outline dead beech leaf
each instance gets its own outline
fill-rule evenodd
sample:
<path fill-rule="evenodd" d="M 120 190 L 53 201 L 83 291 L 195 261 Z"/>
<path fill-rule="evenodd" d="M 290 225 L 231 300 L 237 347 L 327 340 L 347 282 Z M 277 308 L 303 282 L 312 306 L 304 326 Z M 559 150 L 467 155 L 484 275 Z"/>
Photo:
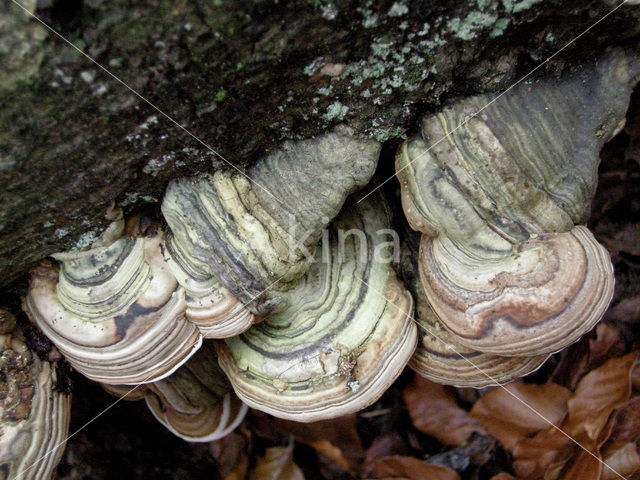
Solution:
<path fill-rule="evenodd" d="M 640 223 L 636 222 L 627 222 L 619 226 L 618 230 L 610 240 L 615 246 L 615 251 L 621 251 L 633 255 L 640 255 Z"/>
<path fill-rule="evenodd" d="M 572 397 L 568 402 L 569 414 L 564 428 L 579 442 L 584 442 L 588 439 L 596 442 L 614 410 L 623 406 L 629 399 L 631 392 L 630 376 L 637 357 L 636 351 L 622 357 L 611 359 L 600 367 L 590 372 L 581 379 Z"/>
<path fill-rule="evenodd" d="M 549 422 L 556 424 L 563 419 L 567 411 L 567 401 L 571 392 L 567 389 L 556 384 L 534 385 L 513 383 L 501 388 L 497 388 L 485 395 L 476 402 L 471 411 L 470 416 L 480 422 L 486 430 L 499 440 L 507 450 L 512 452 L 517 442 L 535 433 L 549 428 Z"/>
<path fill-rule="evenodd" d="M 637 323 L 640 318 L 640 295 L 638 295 L 624 298 L 607 312 L 605 318 L 608 320 L 614 320 L 629 323 Z"/>
<path fill-rule="evenodd" d="M 367 449 L 365 459 L 362 466 L 362 476 L 368 477 L 375 472 L 375 462 L 379 459 L 396 455 L 404 455 L 407 449 L 404 441 L 398 433 L 393 432 L 388 434 L 382 435 L 375 438 L 369 448 Z"/>
<path fill-rule="evenodd" d="M 512 451 L 515 460 L 513 464 L 513 467 L 518 479 L 529 479 L 536 480 L 542 478 L 550 464 L 556 459 L 558 452 L 563 451 L 572 445 L 572 441 L 555 428 L 551 427 L 538 433 L 532 437 L 522 439 L 516 443 Z"/>
<path fill-rule="evenodd" d="M 619 356 L 623 354 L 625 350 L 625 343 L 622 338 L 619 330 L 605 323 L 600 322 L 596 328 L 596 338 L 588 340 L 590 349 L 589 356 L 589 364 L 592 366 L 601 364 L 607 359 Z"/>
<path fill-rule="evenodd" d="M 567 388 L 573 390 L 582 376 L 587 372 L 589 362 L 590 350 L 590 345 L 585 337 L 571 347 L 560 352 L 559 357 L 559 361 L 550 377 L 548 378 L 547 383 L 553 383 L 558 384 Z"/>
<path fill-rule="evenodd" d="M 640 436 L 640 396 L 635 396 L 625 405 L 617 411 L 613 428 L 611 435 L 611 440 L 605 445 L 605 456 L 607 456 L 609 448 L 615 450 L 629 442 L 637 440 Z"/>
<path fill-rule="evenodd" d="M 302 423 L 266 417 L 267 423 L 266 428 L 283 433 L 292 434 L 298 442 L 309 445 L 319 453 L 334 462 L 343 469 L 349 471 L 354 474 L 358 472 L 365 454 L 361 441 L 356 429 L 358 417 L 354 414 L 330 420 L 308 423 Z"/>
<path fill-rule="evenodd" d="M 348 462 L 343 455 L 341 450 L 337 447 L 327 440 L 321 440 L 319 441 L 310 443 L 311 446 L 319 453 L 338 464 L 341 468 L 348 471 L 350 467 Z"/>
<path fill-rule="evenodd" d="M 249 461 L 248 457 L 248 453 L 250 449 L 250 433 L 242 427 L 231 433 L 219 440 L 209 443 L 209 451 L 217 463 L 220 477 L 226 480 L 244 480 L 247 474 Z"/>
<path fill-rule="evenodd" d="M 530 438 L 524 438 L 516 442 L 512 451 L 515 460 L 513 466 L 519 478 L 534 479 L 543 477 L 550 479 L 570 479 L 581 480 L 597 473 L 597 480 L 601 468 L 599 448 L 609 438 L 613 423 L 612 413 L 626 403 L 630 394 L 630 376 L 636 357 L 635 352 L 622 357 L 611 359 L 600 367 L 590 372 L 581 379 L 575 391 L 567 403 L 568 414 L 562 423 L 554 422 L 562 432 L 552 426 Z M 579 443 L 583 448 L 578 447 L 567 435 Z"/>
<path fill-rule="evenodd" d="M 250 480 L 304 480 L 304 475 L 302 471 L 293 461 L 293 450 L 294 444 L 293 440 L 288 447 L 275 447 L 267 448 L 264 457 L 259 458 L 255 467 L 250 473 Z"/>
<path fill-rule="evenodd" d="M 597 325 L 594 338 L 585 337 L 571 348 L 564 350 L 560 356 L 560 360 L 548 382 L 562 385 L 574 391 L 578 383 L 583 376 L 609 359 L 623 355 L 627 349 L 619 329 L 602 322 Z"/>
<path fill-rule="evenodd" d="M 451 391 L 440 385 L 416 375 L 411 383 L 403 392 L 403 397 L 414 426 L 420 431 L 437 439 L 446 445 L 459 446 L 463 444 L 473 432 L 486 433 L 480 424 L 475 420 L 469 417 L 468 412 L 458 406 Z"/>
<path fill-rule="evenodd" d="M 602 475 L 602 480 L 610 480 L 619 479 L 621 475 L 625 477 L 634 473 L 640 471 L 640 456 L 635 442 L 629 442 L 619 449 L 613 452 L 604 459 L 606 464 L 603 468 Z"/>
<path fill-rule="evenodd" d="M 572 445 L 570 450 L 566 452 L 566 458 L 558 459 L 552 463 L 546 471 L 544 476 L 545 480 L 600 480 L 602 468 L 602 463 L 597 452 L 588 452 L 577 446 Z"/>
<path fill-rule="evenodd" d="M 433 480 L 460 480 L 458 473 L 448 468 L 437 465 L 431 465 L 414 457 L 402 456 L 392 456 L 377 461 L 376 464 L 375 476 L 372 478 L 399 478 L 413 480 L 422 480 L 426 479 Z"/>

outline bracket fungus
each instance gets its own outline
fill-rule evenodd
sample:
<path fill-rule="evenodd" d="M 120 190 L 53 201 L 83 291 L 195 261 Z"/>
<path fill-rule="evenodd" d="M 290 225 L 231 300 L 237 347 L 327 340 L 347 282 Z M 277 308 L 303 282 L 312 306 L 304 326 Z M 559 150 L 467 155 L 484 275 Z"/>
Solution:
<path fill-rule="evenodd" d="M 402 268 L 403 278 L 413 296 L 415 303 L 415 319 L 418 326 L 418 346 L 409 363 L 410 367 L 424 378 L 440 384 L 478 388 L 505 383 L 533 372 L 539 368 L 548 358 L 550 354 L 511 357 L 482 352 L 466 347 L 458 341 L 456 336 L 444 328 L 428 301 L 421 284 L 416 263 L 420 241 L 419 234 L 407 231 L 402 251 Z"/>
<path fill-rule="evenodd" d="M 371 406 L 400 374 L 407 362 L 422 375 L 437 382 L 478 387 L 504 382 L 535 370 L 552 353 L 577 340 L 600 320 L 613 294 L 613 270 L 607 253 L 584 225 L 596 184 L 599 149 L 622 125 L 630 93 L 640 71 L 640 61 L 615 50 L 596 65 L 564 77 L 519 85 L 502 95 L 482 95 L 464 99 L 424 119 L 421 135 L 405 141 L 395 158 L 404 212 L 412 228 L 422 233 L 419 251 L 409 254 L 418 267 L 410 286 L 417 302 L 417 324 L 439 336 L 422 335 L 420 343 L 413 319 L 414 300 L 391 266 L 390 215 L 380 191 L 357 204 L 346 197 L 369 182 L 376 168 L 381 144 L 340 131 L 297 142 L 289 142 L 247 170 L 247 175 L 225 170 L 170 182 L 161 206 L 168 230 L 158 229 L 138 237 L 122 236 L 121 217 L 90 250 L 54 254 L 59 266 L 47 260 L 34 270 L 24 309 L 77 370 L 119 395 L 127 392 L 125 385 L 142 384 L 129 399 L 144 398 L 155 417 L 176 435 L 191 441 L 209 441 L 224 436 L 241 422 L 249 406 L 286 419 L 308 422 L 337 417 Z M 203 344 L 203 338 L 224 339 Z"/>
<path fill-rule="evenodd" d="M 208 278 L 213 282 L 219 281 L 256 315 L 263 316 L 277 308 L 279 293 L 293 287 L 308 270 L 312 252 L 320 237 L 322 230 L 339 211 L 348 194 L 368 183 L 376 168 L 380 144 L 372 140 L 357 139 L 343 133 L 329 133 L 315 139 L 287 143 L 248 170 L 246 176 L 226 171 L 217 171 L 211 176 L 176 179 L 169 184 L 162 205 L 162 212 L 173 233 L 172 242 L 181 246 L 180 264 L 186 272 L 198 272 L 201 282 Z"/>
<path fill-rule="evenodd" d="M 11 314 L 0 308 L 0 477 L 5 478 L 19 478 L 23 480 L 51 478 L 64 450 L 64 444 L 68 434 L 71 395 L 58 388 L 58 373 L 55 366 L 46 361 L 40 360 L 36 354 L 29 349 Z"/>
<path fill-rule="evenodd" d="M 25 300 L 25 310 L 60 350 L 72 366 L 90 379 L 104 383 L 135 384 L 156 381 L 172 373 L 201 346 L 202 336 L 196 326 L 183 317 L 186 307 L 184 293 L 171 273 L 159 248 L 163 236 L 158 233 L 151 237 L 138 238 L 122 237 L 109 245 L 82 251 L 60 253 L 51 255 L 61 263 L 59 268 L 46 260 L 32 271 L 29 292 Z"/>
<path fill-rule="evenodd" d="M 239 334 L 255 322 L 255 314 L 264 314 L 276 305 L 278 299 L 258 298 L 267 287 L 277 290 L 288 290 L 304 275 L 312 258 L 306 248 L 313 250 L 325 225 L 338 213 L 348 194 L 369 181 L 376 167 L 380 146 L 376 141 L 357 139 L 345 133 L 330 133 L 315 139 L 286 144 L 249 170 L 255 186 L 244 176 L 220 170 L 213 175 L 172 181 L 167 190 L 162 209 L 171 230 L 165 237 L 160 229 L 138 238 L 123 236 L 122 212 L 92 249 L 51 255 L 60 262 L 60 268 L 47 261 L 33 271 L 24 309 L 79 372 L 96 381 L 112 384 L 137 384 L 157 381 L 171 374 L 201 347 L 202 337 L 223 338 Z"/>
<path fill-rule="evenodd" d="M 208 442 L 222 438 L 235 429 L 243 420 L 248 408 L 235 394 L 226 377 L 219 367 L 213 342 L 205 342 L 200 350 L 187 362 L 169 377 L 153 383 L 140 386 L 133 391 L 127 386 L 102 385 L 108 392 L 129 400 L 139 400 L 144 398 L 149 409 L 157 420 L 173 433 L 183 439 L 192 442 Z"/>
<path fill-rule="evenodd" d="M 322 420 L 352 413 L 372 404 L 386 390 L 402 371 L 414 350 L 417 338 L 416 328 L 412 321 L 413 303 L 410 295 L 396 276 L 390 264 L 389 242 L 381 234 L 390 225 L 381 195 L 374 195 L 365 202 L 348 204 L 327 230 L 330 240 L 323 250 L 316 250 L 316 260 L 302 281 L 293 289 L 283 295 L 286 306 L 243 334 L 219 344 L 219 361 L 240 398 L 250 406 L 282 418 L 303 422 Z"/>
<path fill-rule="evenodd" d="M 196 325 L 205 338 L 225 338 L 242 333 L 256 321 L 256 317 L 227 289 L 221 284 L 215 276 L 211 276 L 196 268 L 194 264 L 184 260 L 185 256 L 180 244 L 169 234 L 167 239 L 162 245 L 163 256 L 169 268 L 178 282 L 185 290 L 186 318 Z"/>
<path fill-rule="evenodd" d="M 578 339 L 598 322 L 607 308 L 613 292 L 613 269 L 607 252 L 582 225 L 587 219 L 596 184 L 600 149 L 622 126 L 631 91 L 638 79 L 640 60 L 615 50 L 593 66 L 559 79 L 547 79 L 519 85 L 502 95 L 482 95 L 464 99 L 423 120 L 422 135 L 404 142 L 396 157 L 397 174 L 401 184 L 403 208 L 411 226 L 424 234 L 420 249 L 419 269 L 423 288 L 436 315 L 460 343 L 472 349 L 502 355 L 541 355 L 558 351 Z"/>

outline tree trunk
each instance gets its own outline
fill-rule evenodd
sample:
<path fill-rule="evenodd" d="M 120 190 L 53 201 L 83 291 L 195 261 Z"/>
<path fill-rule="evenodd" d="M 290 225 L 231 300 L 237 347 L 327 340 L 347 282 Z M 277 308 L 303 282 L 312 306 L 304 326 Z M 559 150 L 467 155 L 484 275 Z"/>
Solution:
<path fill-rule="evenodd" d="M 640 31 L 640 6 L 623 5 L 572 43 L 568 43 L 619 5 L 612 0 L 582 1 L 501 0 L 453 1 L 259 1 L 192 1 L 16 0 L 110 72 L 104 71 L 27 14 L 12 0 L 6 0 L 0 8 L 0 241 L 0 287 L 7 287 L 39 259 L 55 251 L 89 245 L 105 224 L 104 213 L 112 202 L 128 208 L 159 200 L 169 179 L 223 167 L 227 163 L 243 168 L 285 140 L 312 137 L 345 122 L 358 133 L 389 143 L 381 167 L 389 171 L 393 148 L 407 132 L 415 131 L 421 117 L 454 96 L 505 89 L 556 52 L 568 46 L 535 74 L 553 74 L 596 59 L 608 46 L 636 47 Z M 140 96 L 114 79 L 116 75 Z"/>

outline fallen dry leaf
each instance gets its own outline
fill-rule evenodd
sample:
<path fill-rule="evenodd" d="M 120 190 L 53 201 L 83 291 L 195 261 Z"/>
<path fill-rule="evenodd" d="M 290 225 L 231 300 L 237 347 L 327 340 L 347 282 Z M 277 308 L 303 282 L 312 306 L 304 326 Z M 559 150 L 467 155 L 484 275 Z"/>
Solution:
<path fill-rule="evenodd" d="M 608 438 L 612 429 L 613 421 L 611 414 L 626 403 L 630 394 L 630 376 L 636 357 L 636 352 L 610 360 L 599 368 L 590 372 L 582 378 L 567 404 L 568 414 L 562 423 L 554 422 L 560 430 L 550 427 L 530 438 L 524 438 L 516 442 L 511 449 L 514 456 L 514 469 L 519 477 L 530 479 L 540 478 L 544 475 L 546 479 L 580 480 L 592 478 L 598 479 L 602 465 L 599 459 L 599 448 Z M 578 442 L 581 447 L 577 446 L 571 438 Z"/>
<path fill-rule="evenodd" d="M 582 377 L 589 371 L 597 367 L 609 359 L 623 355 L 627 348 L 619 329 L 605 323 L 600 323 L 596 328 L 594 338 L 585 337 L 570 348 L 563 351 L 560 356 L 560 360 L 547 383 L 556 383 L 574 390 Z"/>
<path fill-rule="evenodd" d="M 375 465 L 378 460 L 382 458 L 405 454 L 407 449 L 404 441 L 398 433 L 392 433 L 376 437 L 368 449 L 367 448 L 365 459 L 362 468 L 362 476 L 367 477 L 371 475 L 375 472 Z"/>
<path fill-rule="evenodd" d="M 550 466 L 545 473 L 545 480 L 600 480 L 602 468 L 602 463 L 597 452 L 588 452 L 576 446 L 572 446 L 571 450 L 567 457 L 561 461 L 554 461 Z"/>
<path fill-rule="evenodd" d="M 517 442 L 512 451 L 515 460 L 513 464 L 513 468 L 519 479 L 537 479 L 542 478 L 545 472 L 557 456 L 559 451 L 563 451 L 573 444 L 570 439 L 554 428 L 550 428 L 542 431 L 530 438 L 525 438 Z"/>
<path fill-rule="evenodd" d="M 624 298 L 608 311 L 606 315 L 606 319 L 630 323 L 637 323 L 640 319 L 640 295 L 635 295 L 635 296 Z"/>
<path fill-rule="evenodd" d="M 596 339 L 589 339 L 589 364 L 593 369 L 593 366 L 599 365 L 608 359 L 620 356 L 625 352 L 625 343 L 622 338 L 619 330 L 603 322 L 596 326 Z"/>
<path fill-rule="evenodd" d="M 470 415 L 481 423 L 485 429 L 500 441 L 506 449 L 512 451 L 517 443 L 527 437 L 540 431 L 549 428 L 549 421 L 555 424 L 563 420 L 567 410 L 567 402 L 571 393 L 568 389 L 555 384 L 535 385 L 512 383 L 504 387 L 494 389 L 476 402 L 471 411 Z"/>
<path fill-rule="evenodd" d="M 640 471 L 640 456 L 635 442 L 629 442 L 622 447 L 606 456 L 604 460 L 607 465 L 603 467 L 602 476 L 602 480 L 618 480 L 620 475 L 625 476 L 631 475 L 635 472 Z"/>
<path fill-rule="evenodd" d="M 446 445 L 459 446 L 463 444 L 473 432 L 485 433 L 481 425 L 475 420 L 469 417 L 468 413 L 457 405 L 454 395 L 449 389 L 416 375 L 412 382 L 402 394 L 414 426 L 420 431 L 437 439 Z"/>
<path fill-rule="evenodd" d="M 625 405 L 616 412 L 615 420 L 611 435 L 611 439 L 606 445 L 605 450 L 611 449 L 615 450 L 630 442 L 636 442 L 640 437 L 640 396 L 635 396 Z"/>
<path fill-rule="evenodd" d="M 582 378 L 568 403 L 569 414 L 564 427 L 575 439 L 581 442 L 589 440 L 596 441 L 609 419 L 614 410 L 623 406 L 629 399 L 631 392 L 630 380 L 632 368 L 636 361 L 637 351 L 621 357 L 612 359 L 600 367 L 590 372 Z"/>
<path fill-rule="evenodd" d="M 322 440 L 318 441 L 309 443 L 317 452 L 338 464 L 341 468 L 345 470 L 349 470 L 350 466 L 348 462 L 344 456 L 340 448 L 337 447 L 327 440 Z"/>
<path fill-rule="evenodd" d="M 490 480 L 515 480 L 515 477 L 507 473 L 503 472 L 493 476 Z"/>
<path fill-rule="evenodd" d="M 209 451 L 217 463 L 220 477 L 226 480 L 245 480 L 248 468 L 250 447 L 250 432 L 243 426 L 219 440 L 209 443 Z"/>
<path fill-rule="evenodd" d="M 458 473 L 445 467 L 437 465 L 430 465 L 414 457 L 402 456 L 393 456 L 376 461 L 375 475 L 371 478 L 387 478 L 417 480 L 460 480 Z"/>
<path fill-rule="evenodd" d="M 589 363 L 590 349 L 590 345 L 585 337 L 578 342 L 559 353 L 559 360 L 547 382 L 548 383 L 554 383 L 565 387 L 571 390 L 575 389 L 579 380 L 587 371 L 587 367 Z"/>
<path fill-rule="evenodd" d="M 293 451 L 294 443 L 292 440 L 289 446 L 285 447 L 275 447 L 267 448 L 264 457 L 259 458 L 255 467 L 250 473 L 250 480 L 304 480 L 304 475 L 302 471 L 293 461 Z"/>
<path fill-rule="evenodd" d="M 309 445 L 322 455 L 330 459 L 343 469 L 355 474 L 359 471 L 365 454 L 361 441 L 356 429 L 358 417 L 354 414 L 330 420 L 310 423 L 302 423 L 279 419 L 256 411 L 252 412 L 251 421 L 252 426 L 257 435 L 272 440 L 284 434 L 292 434 L 296 441 Z"/>

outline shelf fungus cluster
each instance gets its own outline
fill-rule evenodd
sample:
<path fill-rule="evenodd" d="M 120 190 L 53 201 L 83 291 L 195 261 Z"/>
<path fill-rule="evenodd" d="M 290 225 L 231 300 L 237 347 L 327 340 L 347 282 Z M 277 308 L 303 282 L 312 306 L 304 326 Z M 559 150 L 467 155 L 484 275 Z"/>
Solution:
<path fill-rule="evenodd" d="M 58 387 L 58 373 L 55 366 L 46 360 L 41 360 L 28 346 L 12 315 L 0 308 L 0 474 L 1 478 L 39 479 L 51 477 L 62 455 L 69 428 L 70 395 Z"/>
<path fill-rule="evenodd" d="M 285 144 L 283 148 L 271 154 L 248 171 L 246 176 L 233 172 L 219 171 L 210 177 L 183 178 L 172 181 L 168 187 L 162 205 L 162 212 L 172 232 L 168 245 L 171 252 L 181 252 L 173 257 L 184 272 L 196 272 L 199 282 L 221 282 L 256 315 L 263 316 L 277 309 L 281 293 L 294 287 L 308 269 L 313 258 L 312 253 L 325 227 L 340 210 L 348 194 L 368 183 L 376 168 L 380 145 L 374 141 L 356 140 L 350 136 L 331 133 L 317 139 Z M 189 294 L 198 295 L 185 284 Z"/>
<path fill-rule="evenodd" d="M 24 309 L 78 371 L 128 399 L 144 399 L 155 417 L 176 435 L 194 442 L 220 438 L 240 423 L 249 406 L 283 418 L 305 422 L 331 418 L 360 410 L 376 401 L 409 362 L 417 372 L 437 382 L 476 387 L 505 382 L 535 370 L 552 354 L 578 339 L 598 322 L 611 300 L 614 279 L 608 254 L 584 225 L 596 185 L 599 149 L 621 128 L 630 93 L 640 71 L 640 63 L 615 50 L 594 66 L 565 77 L 522 84 L 501 95 L 483 95 L 464 99 L 424 119 L 421 135 L 405 141 L 395 159 L 404 212 L 411 227 L 423 236 L 415 242 L 405 241 L 403 272 L 409 291 L 397 277 L 391 262 L 399 242 L 391 226 L 391 210 L 379 190 L 360 203 L 346 197 L 372 180 L 381 146 L 343 131 L 284 145 L 243 173 L 228 170 L 170 182 L 161 206 L 166 226 L 125 236 L 121 216 L 91 249 L 57 254 L 34 269 Z"/>
<path fill-rule="evenodd" d="M 131 386 L 115 385 L 103 385 L 108 392 L 132 401 L 144 399 L 149 409 L 156 419 L 175 435 L 192 442 L 207 442 L 220 439 L 236 428 L 243 420 L 248 408 L 234 393 L 232 388 L 219 366 L 213 343 L 205 342 L 202 348 L 170 377 L 152 383 L 139 386 L 132 391 Z"/>
<path fill-rule="evenodd" d="M 390 264 L 392 242 L 380 234 L 389 228 L 388 214 L 381 196 L 373 195 L 363 203 L 350 203 L 328 229 L 329 243 L 316 252 L 316 260 L 302 281 L 285 295 L 286 306 L 243 334 L 229 339 L 219 348 L 220 362 L 240 397 L 250 406 L 283 418 L 305 422 L 331 418 L 357 411 L 373 403 L 399 375 L 413 353 L 417 339 L 416 328 L 412 320 L 413 304 L 411 296 L 396 276 Z"/>
<path fill-rule="evenodd" d="M 72 366 L 87 377 L 107 385 L 110 391 L 124 393 L 127 386 L 143 384 L 134 396 L 144 397 L 155 416 L 176 434 L 195 441 L 214 438 L 234 427 L 247 409 L 227 388 L 227 380 L 212 362 L 210 353 L 192 357 L 208 339 L 221 339 L 249 332 L 220 348 L 222 365 L 234 389 L 248 404 L 284 417 L 307 421 L 353 412 L 374 402 L 403 369 L 415 347 L 416 333 L 412 320 L 412 300 L 390 267 L 389 243 L 377 230 L 389 228 L 389 213 L 383 198 L 377 195 L 360 206 L 350 206 L 331 228 L 331 242 L 326 227 L 343 207 L 348 195 L 369 182 L 376 168 L 380 147 L 376 141 L 359 139 L 343 133 L 331 133 L 318 138 L 284 145 L 247 171 L 247 175 L 225 171 L 170 182 L 161 208 L 168 227 L 149 230 L 137 237 L 125 235 L 121 215 L 116 217 L 104 236 L 89 250 L 58 253 L 34 269 L 23 309 L 58 347 Z M 270 349 L 263 339 L 273 335 L 273 348 L 288 349 L 288 358 Z M 360 231 L 364 237 L 342 238 L 343 229 Z M 182 389 L 200 382 L 191 395 Z M 373 259 L 376 254 L 384 257 L 382 263 Z"/>
<path fill-rule="evenodd" d="M 416 351 L 410 360 L 409 366 L 425 378 L 437 383 L 453 385 L 460 387 L 472 387 L 479 388 L 491 385 L 506 383 L 535 371 L 547 360 L 549 354 L 526 356 L 503 356 L 478 351 L 461 344 L 455 335 L 445 328 L 434 311 L 426 297 L 420 281 L 416 260 L 419 250 L 420 236 L 413 232 L 407 232 L 402 251 L 402 271 L 404 279 L 415 300 L 415 319 L 419 328 L 420 338 Z"/>
<path fill-rule="evenodd" d="M 519 85 L 503 95 L 482 95 L 462 100 L 424 119 L 421 135 L 404 142 L 396 157 L 396 170 L 401 184 L 403 208 L 411 226 L 423 234 L 418 257 L 419 278 L 430 308 L 423 308 L 423 322 L 446 327 L 445 340 L 464 346 L 463 357 L 480 352 L 502 357 L 530 357 L 524 373 L 540 363 L 540 359 L 576 341 L 601 319 L 612 297 L 614 278 L 609 255 L 584 225 L 595 189 L 600 147 L 622 127 L 632 87 L 637 82 L 640 63 L 617 50 L 590 68 L 557 80 L 545 80 Z M 434 374 L 426 358 L 434 358 L 431 339 L 424 340 L 413 367 L 430 379 Z M 505 376 L 490 377 L 493 369 L 483 373 L 476 357 L 474 369 L 479 373 L 478 386 L 501 381 Z M 450 379 L 438 378 L 442 382 L 465 385 L 474 383 L 453 373 Z M 526 360 L 505 363 L 505 368 L 523 369 Z"/>

